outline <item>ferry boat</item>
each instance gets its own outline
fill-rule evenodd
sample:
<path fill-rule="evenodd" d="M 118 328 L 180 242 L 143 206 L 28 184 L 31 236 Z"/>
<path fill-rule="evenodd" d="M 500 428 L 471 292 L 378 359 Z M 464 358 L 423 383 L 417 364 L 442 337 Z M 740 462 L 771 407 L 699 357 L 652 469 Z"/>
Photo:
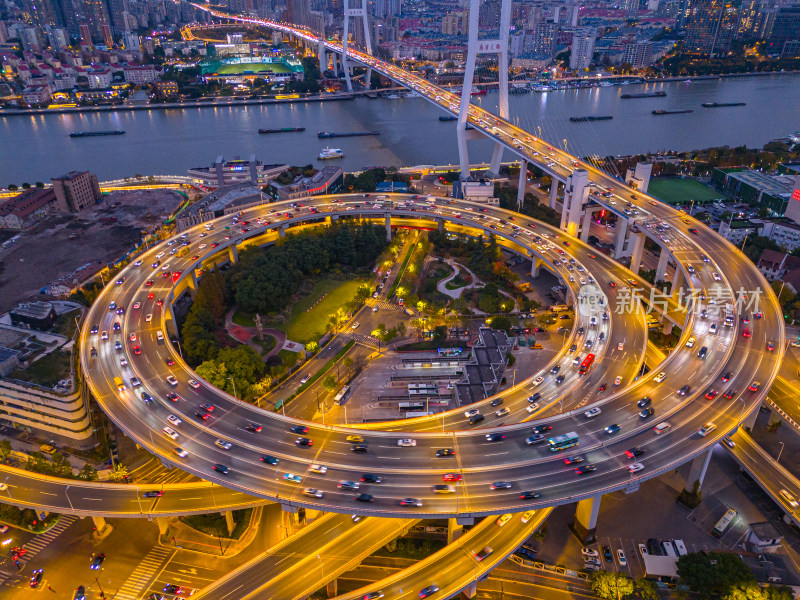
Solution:
<path fill-rule="evenodd" d="M 103 131 L 94 131 L 88 132 L 78 131 L 72 132 L 68 135 L 71 137 L 87 137 L 100 136 L 121 135 L 125 134 L 125 130 L 107 130 Z"/>
<path fill-rule="evenodd" d="M 655 91 L 657 92 L 630 93 L 622 94 L 621 98 L 625 99 L 648 98 L 652 98 L 665 97 L 667 94 L 663 91 Z"/>
<path fill-rule="evenodd" d="M 712 102 L 707 103 L 702 103 L 701 106 L 705 108 L 733 107 L 740 106 L 746 106 L 746 103 L 740 102 L 732 102 L 724 103 Z"/>
<path fill-rule="evenodd" d="M 327 160 L 332 159 L 343 158 L 345 155 L 342 149 L 334 148 L 329 148 L 327 147 L 322 150 L 318 156 L 318 160 Z"/>

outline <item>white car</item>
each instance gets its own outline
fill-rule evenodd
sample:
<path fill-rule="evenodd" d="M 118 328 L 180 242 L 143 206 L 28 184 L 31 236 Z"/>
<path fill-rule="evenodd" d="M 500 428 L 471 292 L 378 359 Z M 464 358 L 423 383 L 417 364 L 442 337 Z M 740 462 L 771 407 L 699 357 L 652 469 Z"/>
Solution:
<path fill-rule="evenodd" d="M 173 451 L 178 457 L 182 458 L 186 458 L 188 455 L 188 451 L 179 447 L 175 447 L 174 449 L 173 447 Z"/>
<path fill-rule="evenodd" d="M 660 372 L 654 379 L 655 383 L 659 383 L 663 382 L 666 377 L 666 372 Z"/>
<path fill-rule="evenodd" d="M 640 471 L 644 469 L 644 465 L 642 463 L 636 462 L 636 463 L 629 464 L 628 469 L 630 473 L 634 473 Z"/>
<path fill-rule="evenodd" d="M 521 517 L 521 522 L 524 523 L 528 523 L 535 513 L 537 511 L 531 510 L 530 511 L 526 511 Z"/>
<path fill-rule="evenodd" d="M 373 312 L 378 312 L 379 309 L 378 306 L 373 306 L 372 311 Z"/>
<path fill-rule="evenodd" d="M 198 389 L 201 387 L 199 382 L 193 379 L 189 379 L 191 380 L 188 380 L 188 384 L 194 389 Z"/>
<path fill-rule="evenodd" d="M 617 386 L 619 386 L 620 385 L 622 381 L 622 377 L 621 376 L 617 376 L 614 381 L 614 385 Z"/>
<path fill-rule="evenodd" d="M 309 466 L 309 470 L 314 473 L 321 474 L 325 474 L 327 471 L 327 466 L 326 466 L 319 464 L 312 464 Z"/>
<path fill-rule="evenodd" d="M 541 384 L 544 381 L 544 377 L 542 376 L 538 376 L 537 378 L 533 380 L 532 385 L 537 386 Z"/>
<path fill-rule="evenodd" d="M 167 436 L 174 440 L 176 440 L 180 437 L 179 433 L 170 427 L 166 426 L 161 430 L 167 435 Z"/>
<path fill-rule="evenodd" d="M 169 385 L 174 387 L 178 385 L 178 380 L 173 376 L 171 375 L 166 378 L 166 381 Z"/>
<path fill-rule="evenodd" d="M 351 328 L 354 330 L 358 328 L 360 324 L 359 322 L 355 322 L 352 326 Z"/>
<path fill-rule="evenodd" d="M 324 491 L 314 488 L 306 488 L 303 490 L 303 494 L 310 497 L 318 498 L 322 498 L 324 494 Z"/>
<path fill-rule="evenodd" d="M 173 425 L 176 427 L 181 425 L 182 421 L 180 418 L 173 414 L 168 415 L 168 421 Z"/>
<path fill-rule="evenodd" d="M 640 543 L 638 544 L 638 548 L 639 550 L 641 555 L 644 556 L 649 554 L 647 550 L 647 548 L 645 544 Z"/>
<path fill-rule="evenodd" d="M 214 443 L 218 447 L 227 451 L 231 449 L 233 444 L 229 441 L 221 439 L 217 439 Z"/>
<path fill-rule="evenodd" d="M 617 559 L 621 567 L 627 566 L 627 561 L 623 550 L 620 548 L 621 549 L 617 549 L 616 553 L 617 555 Z"/>
<path fill-rule="evenodd" d="M 584 557 L 599 557 L 599 552 L 597 549 L 593 548 L 587 546 L 587 547 L 582 548 L 581 553 Z"/>
<path fill-rule="evenodd" d="M 146 323 L 147 322 L 151 322 L 152 320 L 152 314 L 147 314 L 145 318 Z"/>
<path fill-rule="evenodd" d="M 404 438 L 402 439 L 398 439 L 397 441 L 397 445 L 401 447 L 409 447 L 416 446 L 416 440 L 411 438 Z"/>
<path fill-rule="evenodd" d="M 507 415 L 510 413 L 510 409 L 506 407 L 503 407 L 495 412 L 496 417 L 502 417 Z"/>
<path fill-rule="evenodd" d="M 526 407 L 526 411 L 530 413 L 532 413 L 539 409 L 539 404 L 537 403 L 533 403 Z"/>
<path fill-rule="evenodd" d="M 619 342 L 617 346 L 617 350 L 619 351 L 623 351 L 624 349 L 624 342 Z"/>
<path fill-rule="evenodd" d="M 696 341 L 696 337 L 692 336 L 685 342 L 685 347 L 689 348 L 693 347 Z"/>
<path fill-rule="evenodd" d="M 476 408 L 477 409 L 473 409 L 466 411 L 465 410 L 464 417 L 468 419 L 474 416 L 476 416 L 480 414 L 480 410 Z"/>
<path fill-rule="evenodd" d="M 594 407 L 584 413 L 585 417 L 590 419 L 595 417 L 599 415 L 602 412 L 600 407 Z"/>
<path fill-rule="evenodd" d="M 127 364 L 129 364 L 127 359 L 124 357 L 120 357 L 120 366 L 124 367 L 129 365 Z"/>
<path fill-rule="evenodd" d="M 702 437 L 706 436 L 714 430 L 716 429 L 716 425 L 712 422 L 708 422 L 701 427 L 698 431 L 698 434 Z"/>

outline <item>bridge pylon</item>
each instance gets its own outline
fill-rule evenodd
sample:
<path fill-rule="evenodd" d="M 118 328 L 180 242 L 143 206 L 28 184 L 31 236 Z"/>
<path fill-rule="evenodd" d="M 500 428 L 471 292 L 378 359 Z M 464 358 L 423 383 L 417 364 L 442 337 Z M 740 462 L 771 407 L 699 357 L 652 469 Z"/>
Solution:
<path fill-rule="evenodd" d="M 355 0 L 355 2 L 360 2 L 360 6 L 353 8 L 349 5 L 352 0 L 344 0 L 344 14 L 341 65 L 345 75 L 347 89 L 348 93 L 353 91 L 350 68 L 347 62 L 347 55 L 349 39 L 349 26 L 351 18 L 360 18 L 363 28 L 363 33 L 367 54 L 373 55 L 367 12 L 367 0 Z M 365 89 L 370 89 L 372 70 L 369 66 L 367 70 L 365 84 Z"/>
<path fill-rule="evenodd" d="M 457 126 L 457 136 L 462 181 L 470 177 L 470 164 L 467 147 L 468 133 L 466 129 L 471 92 L 473 87 L 476 62 L 478 54 L 498 54 L 499 90 L 499 116 L 506 120 L 509 115 L 508 90 L 508 46 L 512 0 L 501 0 L 499 30 L 498 37 L 493 39 L 478 39 L 480 6 L 483 0 L 470 0 L 468 48 Z M 498 141 L 494 148 L 489 170 L 494 174 L 498 174 L 502 155 L 503 147 Z"/>

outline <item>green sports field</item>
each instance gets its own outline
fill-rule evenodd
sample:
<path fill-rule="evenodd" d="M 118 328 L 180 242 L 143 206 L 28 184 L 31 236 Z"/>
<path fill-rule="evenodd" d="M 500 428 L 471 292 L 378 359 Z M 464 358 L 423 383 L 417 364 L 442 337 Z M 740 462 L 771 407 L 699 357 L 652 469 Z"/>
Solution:
<path fill-rule="evenodd" d="M 669 204 L 688 204 L 693 200 L 697 203 L 701 203 L 726 198 L 725 194 L 692 179 L 665 178 L 661 179 L 656 178 L 650 181 L 648 189 L 648 193 Z"/>
<path fill-rule="evenodd" d="M 287 335 L 289 340 L 302 343 L 318 340 L 325 332 L 330 315 L 335 313 L 337 309 L 342 307 L 354 298 L 357 288 L 366 281 L 361 279 L 343 281 L 331 279 L 322 279 L 316 282 L 311 293 L 294 304 L 287 327 Z M 326 298 L 307 311 L 314 304 L 327 292 Z"/>
<path fill-rule="evenodd" d="M 256 73 L 268 70 L 276 74 L 289 73 L 290 71 L 284 64 L 280 63 L 264 64 L 266 63 L 242 63 L 240 64 L 221 64 L 216 74 L 223 75 L 233 74 L 231 75 L 241 74 L 247 71 Z"/>

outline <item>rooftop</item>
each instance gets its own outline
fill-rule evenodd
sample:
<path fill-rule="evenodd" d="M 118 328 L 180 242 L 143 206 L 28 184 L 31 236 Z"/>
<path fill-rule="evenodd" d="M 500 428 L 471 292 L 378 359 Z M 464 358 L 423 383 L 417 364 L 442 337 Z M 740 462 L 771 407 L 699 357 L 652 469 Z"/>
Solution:
<path fill-rule="evenodd" d="M 728 177 L 735 179 L 771 195 L 791 195 L 793 187 L 793 181 L 790 183 L 791 176 L 783 176 L 769 175 L 760 171 L 750 170 L 744 170 L 742 171 L 732 172 L 728 173 Z"/>
<path fill-rule="evenodd" d="M 0 216 L 5 216 L 10 214 L 14 214 L 21 218 L 25 217 L 45 206 L 50 203 L 55 199 L 55 195 L 52 189 L 45 189 L 31 188 L 8 200 L 0 205 Z"/>

